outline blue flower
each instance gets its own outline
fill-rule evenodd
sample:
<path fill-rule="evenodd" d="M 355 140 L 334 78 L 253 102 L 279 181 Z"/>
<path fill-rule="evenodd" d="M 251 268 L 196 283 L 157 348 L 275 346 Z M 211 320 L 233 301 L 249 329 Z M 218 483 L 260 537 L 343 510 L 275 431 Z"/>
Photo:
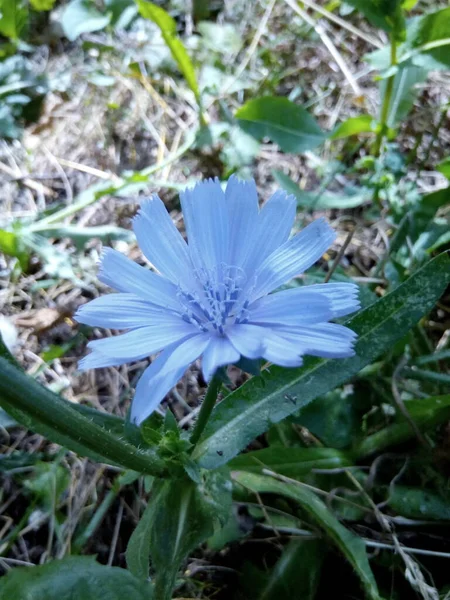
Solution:
<path fill-rule="evenodd" d="M 80 368 L 87 369 L 120 365 L 159 353 L 138 381 L 131 409 L 131 420 L 139 424 L 151 414 L 193 361 L 203 355 L 202 368 L 205 380 L 209 381 L 218 367 L 238 362 L 241 356 L 251 359 L 262 358 L 285 367 L 299 367 L 302 363 L 302 355 L 339 358 L 352 356 L 356 335 L 350 329 L 330 321 L 359 309 L 357 285 L 349 283 L 319 284 L 272 292 L 313 265 L 331 245 L 336 235 L 323 218 L 314 221 L 294 237 L 289 237 L 294 222 L 296 206 L 294 198 L 279 191 L 259 210 L 255 182 L 242 182 L 232 176 L 224 193 L 218 181 L 207 180 L 180 195 L 188 240 L 187 244 L 172 221 L 162 201 L 155 195 L 144 201 L 133 223 L 138 245 L 157 272 L 139 266 L 113 249 L 105 249 L 99 279 L 119 292 L 100 297 L 82 306 L 76 314 L 77 321 L 92 326 L 130 330 L 121 335 L 88 342 L 91 353 L 81 361 Z"/>

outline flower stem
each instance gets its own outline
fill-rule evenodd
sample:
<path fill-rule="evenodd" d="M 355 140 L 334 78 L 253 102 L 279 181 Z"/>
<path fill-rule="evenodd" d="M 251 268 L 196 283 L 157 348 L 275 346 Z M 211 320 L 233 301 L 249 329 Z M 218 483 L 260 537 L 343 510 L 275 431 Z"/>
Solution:
<path fill-rule="evenodd" d="M 197 421 L 190 439 L 191 442 L 194 446 L 199 440 L 208 421 L 215 404 L 222 381 L 217 375 L 213 377 L 210 383 L 204 400 L 201 407 Z"/>
<path fill-rule="evenodd" d="M 374 155 L 378 157 L 380 154 L 382 145 L 387 127 L 387 122 L 395 78 L 395 73 L 388 78 L 384 95 L 380 118 L 380 128 L 375 142 Z M 390 68 L 397 66 L 397 42 L 395 36 L 395 30 L 391 36 L 391 45 Z"/>

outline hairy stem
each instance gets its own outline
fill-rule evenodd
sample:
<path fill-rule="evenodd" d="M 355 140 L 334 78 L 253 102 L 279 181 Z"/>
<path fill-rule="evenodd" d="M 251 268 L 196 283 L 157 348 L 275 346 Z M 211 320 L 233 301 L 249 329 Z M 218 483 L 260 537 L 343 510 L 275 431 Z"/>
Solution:
<path fill-rule="evenodd" d="M 380 128 L 376 139 L 374 152 L 375 156 L 379 156 L 381 151 L 382 145 L 387 127 L 387 122 L 392 95 L 395 78 L 395 73 L 388 78 L 381 111 L 380 120 Z M 397 66 L 397 42 L 395 38 L 395 32 L 393 32 L 391 36 L 391 47 L 390 68 Z"/>

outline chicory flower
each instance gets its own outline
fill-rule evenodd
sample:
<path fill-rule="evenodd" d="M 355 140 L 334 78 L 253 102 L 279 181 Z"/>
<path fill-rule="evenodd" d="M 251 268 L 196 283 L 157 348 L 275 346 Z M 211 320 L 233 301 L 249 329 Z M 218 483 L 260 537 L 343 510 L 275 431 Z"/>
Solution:
<path fill-rule="evenodd" d="M 207 180 L 180 194 L 188 243 L 183 240 L 158 195 L 145 200 L 132 224 L 141 250 L 157 272 L 138 265 L 114 249 L 105 249 L 98 279 L 119 292 L 100 297 L 82 306 L 75 316 L 78 321 L 91 326 L 129 330 L 121 335 L 92 341 L 87 346 L 93 351 L 80 362 L 80 368 L 87 369 L 119 365 L 160 353 L 145 370 L 138 383 L 131 409 L 131 420 L 139 424 L 149 416 L 178 381 L 191 363 L 201 356 L 203 376 L 208 382 L 219 367 L 238 362 L 241 357 L 251 359 L 262 358 L 284 367 L 299 367 L 305 354 L 333 358 L 352 357 L 356 334 L 346 327 L 329 321 L 359 309 L 357 286 L 351 283 L 327 283 L 274 291 L 315 263 L 331 245 L 337 236 L 324 219 L 318 219 L 290 238 L 296 210 L 295 199 L 280 191 L 276 192 L 259 211 L 255 181 L 243 182 L 232 176 L 223 192 L 219 181 Z"/>

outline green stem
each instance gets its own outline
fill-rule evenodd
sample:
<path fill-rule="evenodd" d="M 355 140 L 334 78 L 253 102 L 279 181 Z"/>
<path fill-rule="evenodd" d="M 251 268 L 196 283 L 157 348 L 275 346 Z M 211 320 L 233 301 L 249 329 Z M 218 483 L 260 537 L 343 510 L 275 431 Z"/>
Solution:
<path fill-rule="evenodd" d="M 380 117 L 380 129 L 377 135 L 374 152 L 375 156 L 379 157 L 387 126 L 387 122 L 392 95 L 395 78 L 395 74 L 392 74 L 387 81 Z M 397 42 L 395 38 L 395 30 L 391 36 L 391 53 L 390 68 L 397 66 Z"/>
<path fill-rule="evenodd" d="M 150 448 L 142 450 L 95 423 L 93 419 L 79 413 L 71 407 L 70 403 L 52 392 L 24 373 L 5 358 L 0 343 L 0 405 L 14 418 L 26 427 L 79 454 L 88 456 L 98 461 L 117 465 L 143 473 L 159 476 L 165 475 L 165 465 L 155 450 Z"/>
<path fill-rule="evenodd" d="M 217 396 L 221 386 L 221 380 L 216 376 L 214 376 L 210 383 L 204 400 L 202 404 L 198 418 L 192 434 L 190 440 L 194 446 L 199 440 L 207 423 L 216 402 Z"/>

